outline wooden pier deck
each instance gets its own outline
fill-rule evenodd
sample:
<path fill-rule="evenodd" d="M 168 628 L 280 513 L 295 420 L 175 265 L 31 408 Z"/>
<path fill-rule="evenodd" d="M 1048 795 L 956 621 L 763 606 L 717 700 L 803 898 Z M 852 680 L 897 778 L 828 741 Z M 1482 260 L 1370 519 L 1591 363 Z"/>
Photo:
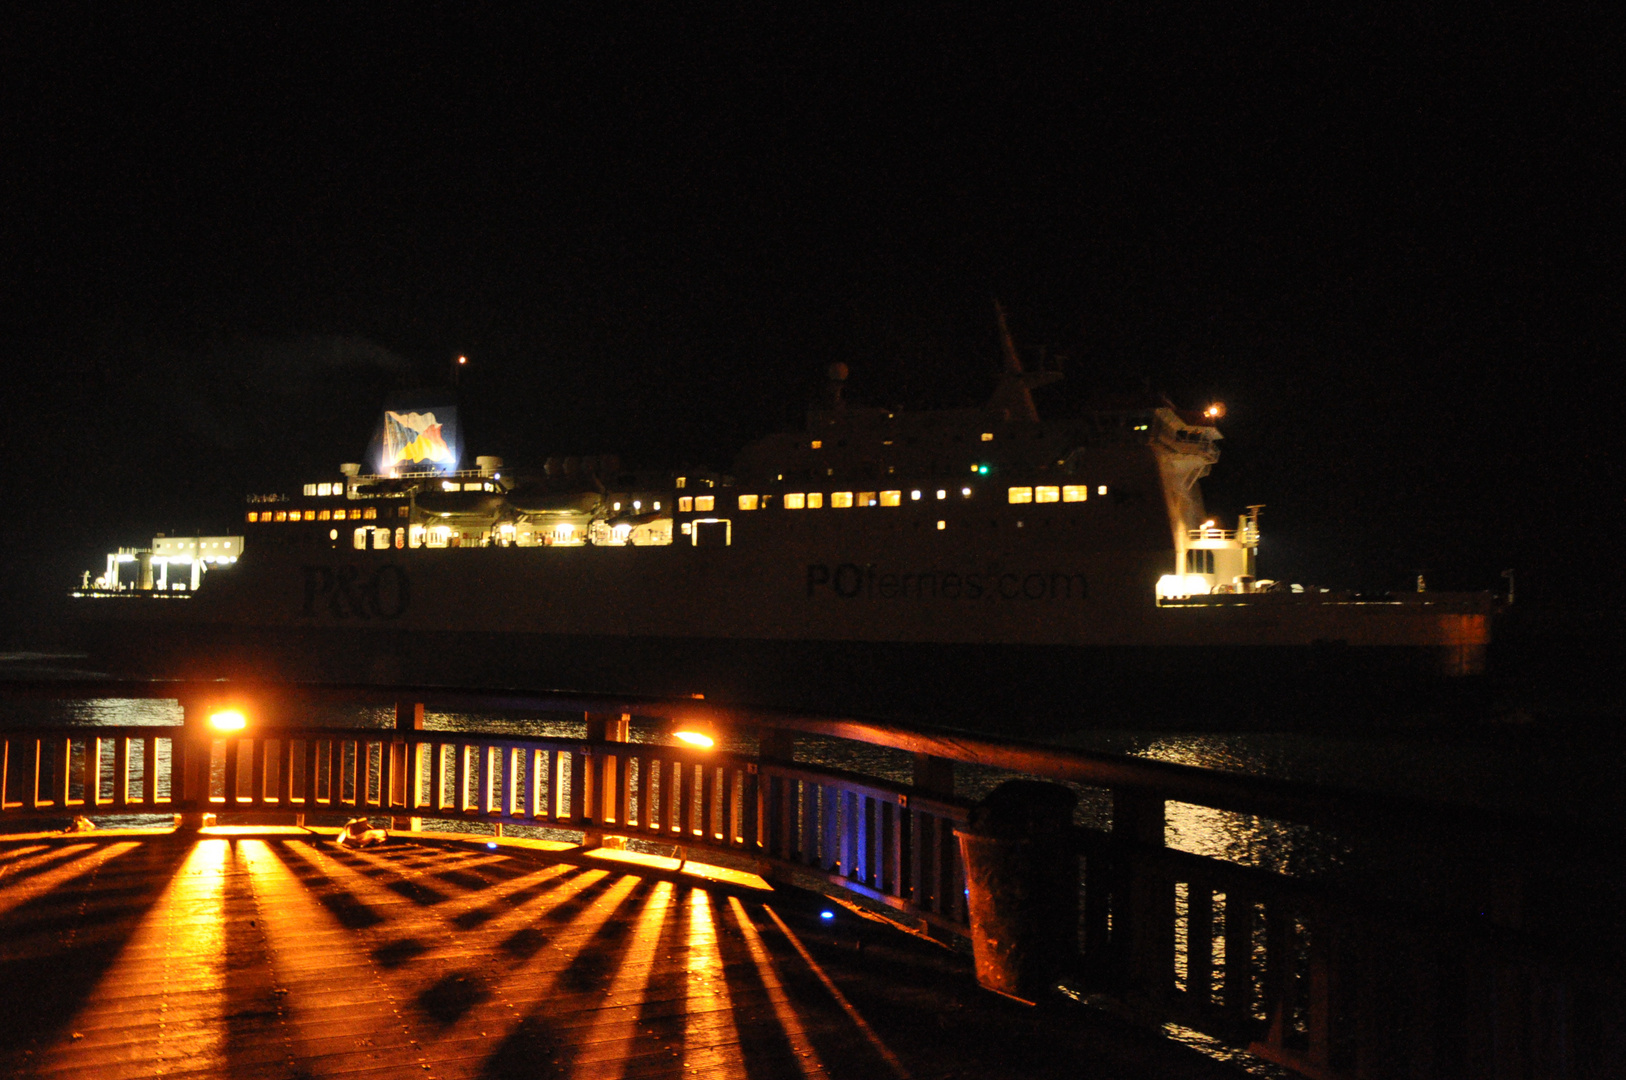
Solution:
<path fill-rule="evenodd" d="M 618 866 L 560 862 L 516 844 L 495 849 L 416 838 L 365 851 L 342 850 L 321 835 L 292 828 L 0 837 L 0 1075 L 118 1080 L 127 1077 L 805 1077 L 1235 1077 L 1239 1073 L 1188 1048 L 1078 1006 L 1029 1008 L 977 989 L 967 958 L 793 890 L 764 894 Z"/>

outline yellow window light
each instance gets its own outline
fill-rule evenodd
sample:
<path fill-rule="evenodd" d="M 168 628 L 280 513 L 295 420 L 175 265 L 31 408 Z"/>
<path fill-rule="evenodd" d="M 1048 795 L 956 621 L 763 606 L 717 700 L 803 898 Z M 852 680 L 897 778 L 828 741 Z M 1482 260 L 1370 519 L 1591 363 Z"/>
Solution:
<path fill-rule="evenodd" d="M 1086 501 L 1088 496 L 1088 487 L 1084 485 L 1063 485 L 1062 490 L 1062 501 L 1071 503 Z"/>
<path fill-rule="evenodd" d="M 981 433 L 981 441 L 985 442 L 989 442 L 993 441 L 994 437 L 993 433 L 989 432 Z"/>
<path fill-rule="evenodd" d="M 804 493 L 786 493 L 783 498 L 783 504 L 785 509 L 790 510 L 796 510 L 803 509 L 806 504 L 806 497 Z"/>
<path fill-rule="evenodd" d="M 695 510 L 698 512 L 712 512 L 715 508 L 715 496 L 695 496 Z"/>
<path fill-rule="evenodd" d="M 208 719 L 209 726 L 218 731 L 243 731 L 246 727 L 246 717 L 242 711 L 235 709 L 227 709 L 212 713 Z"/>
<path fill-rule="evenodd" d="M 741 511 L 753 511 L 759 508 L 759 496 L 754 494 L 747 495 L 743 494 L 738 496 L 738 506 Z"/>
<path fill-rule="evenodd" d="M 901 505 L 901 491 L 882 491 L 880 494 L 880 505 L 886 507 L 896 507 Z"/>
<path fill-rule="evenodd" d="M 678 511 L 685 513 L 692 512 L 693 508 L 693 498 L 688 496 L 678 497 Z"/>
<path fill-rule="evenodd" d="M 807 508 L 812 509 L 818 509 L 823 507 L 824 499 L 823 493 L 819 492 L 811 492 L 807 494 Z"/>
<path fill-rule="evenodd" d="M 1025 504 L 1033 502 L 1034 492 L 1032 487 L 1009 487 L 1008 492 L 1008 501 L 1012 504 Z"/>
<path fill-rule="evenodd" d="M 851 508 L 854 504 L 854 497 L 852 492 L 848 491 L 841 492 L 831 492 L 831 502 L 832 508 Z"/>
<path fill-rule="evenodd" d="M 1054 503 L 1060 501 L 1060 491 L 1058 486 L 1038 486 L 1034 489 L 1035 493 L 1034 501 L 1038 503 Z"/>
<path fill-rule="evenodd" d="M 875 506 L 877 503 L 877 497 L 875 492 L 860 492 L 858 495 L 858 505 L 865 507 Z"/>

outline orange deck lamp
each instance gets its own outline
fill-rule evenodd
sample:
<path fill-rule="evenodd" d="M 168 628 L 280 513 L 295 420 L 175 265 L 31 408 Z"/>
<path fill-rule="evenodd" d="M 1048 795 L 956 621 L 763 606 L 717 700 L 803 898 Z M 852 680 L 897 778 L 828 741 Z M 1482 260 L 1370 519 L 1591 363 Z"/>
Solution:
<path fill-rule="evenodd" d="M 208 719 L 209 726 L 217 731 L 226 732 L 237 732 L 246 729 L 247 720 L 243 712 L 237 709 L 224 709 L 212 713 Z"/>

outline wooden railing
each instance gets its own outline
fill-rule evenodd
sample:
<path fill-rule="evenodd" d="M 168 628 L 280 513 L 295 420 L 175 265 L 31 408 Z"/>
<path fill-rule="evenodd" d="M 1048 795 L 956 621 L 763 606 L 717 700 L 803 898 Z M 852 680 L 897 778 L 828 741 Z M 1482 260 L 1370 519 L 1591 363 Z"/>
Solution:
<path fill-rule="evenodd" d="M 279 813 L 410 818 L 574 830 L 590 845 L 615 835 L 744 860 L 767 877 L 836 888 L 888 907 L 896 918 L 940 937 L 968 934 L 964 868 L 953 831 L 966 823 L 969 801 L 954 792 L 954 766 L 1058 780 L 1110 798 L 1110 825 L 1073 828 L 1079 873 L 1081 988 L 1151 1021 L 1192 1027 L 1315 1077 L 1609 1076 L 1618 1062 L 1614 1032 L 1626 1029 L 1626 981 L 1617 911 L 1587 903 L 1603 889 L 1622 890 L 1618 836 L 1584 835 L 1562 823 L 1498 820 L 1491 814 L 1137 760 L 846 719 L 743 712 L 692 702 L 394 689 L 395 728 L 337 729 L 298 724 L 303 703 L 378 700 L 377 688 L 241 687 L 264 720 L 239 736 L 214 734 L 202 722 L 223 690 L 216 684 L 40 684 L 2 689 L 40 697 L 179 697 L 186 712 L 183 726 L 0 728 L 0 820 L 82 815 Z M 1352 850 L 1379 850 L 1388 869 L 1377 875 L 1352 864 L 1331 879 L 1300 877 L 1168 847 L 1168 808 L 1177 802 L 1315 830 Z M 439 710 L 578 710 L 586 738 L 523 737 L 422 729 L 424 705 Z M 797 736 L 851 740 L 914 755 L 912 784 L 796 760 Z M 704 751 L 629 740 L 623 716 L 705 719 L 719 731 L 756 734 L 757 752 Z"/>

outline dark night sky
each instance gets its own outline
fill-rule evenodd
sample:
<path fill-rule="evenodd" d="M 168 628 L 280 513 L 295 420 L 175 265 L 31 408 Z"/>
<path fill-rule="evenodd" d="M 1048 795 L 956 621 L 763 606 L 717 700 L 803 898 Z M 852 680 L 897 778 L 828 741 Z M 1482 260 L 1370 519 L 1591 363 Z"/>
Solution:
<path fill-rule="evenodd" d="M 581 16 L 479 5 L 340 5 L 313 15 L 266 3 L 164 16 L 66 2 L 12 26 L 0 44 L 0 175 L 8 504 L 2 529 L 7 627 L 113 547 L 167 532 L 231 528 L 245 490 L 283 488 L 360 455 L 386 390 L 434 381 L 460 351 L 474 361 L 463 386 L 469 450 L 532 464 L 549 453 L 618 452 L 628 464 L 728 463 L 743 440 L 798 421 L 830 360 L 851 364 L 853 397 L 893 405 L 977 403 L 988 393 L 998 354 L 991 299 L 1002 299 L 1024 351 L 1065 355 L 1069 380 L 1040 399 L 1053 415 L 1101 390 L 1150 384 L 1185 405 L 1224 399 L 1227 455 L 1208 488 L 1214 510 L 1266 502 L 1267 572 L 1317 583 L 1398 587 L 1423 569 L 1438 586 L 1490 587 L 1512 565 L 1529 596 L 1567 605 L 1620 596 L 1621 475 L 1608 412 L 1620 398 L 1622 122 L 1614 27 L 1478 11 L 1473 21 L 1168 7 L 1044 20 L 944 4 L 927 16 L 842 18 L 810 7 L 771 21 L 751 8 L 632 7 Z"/>

